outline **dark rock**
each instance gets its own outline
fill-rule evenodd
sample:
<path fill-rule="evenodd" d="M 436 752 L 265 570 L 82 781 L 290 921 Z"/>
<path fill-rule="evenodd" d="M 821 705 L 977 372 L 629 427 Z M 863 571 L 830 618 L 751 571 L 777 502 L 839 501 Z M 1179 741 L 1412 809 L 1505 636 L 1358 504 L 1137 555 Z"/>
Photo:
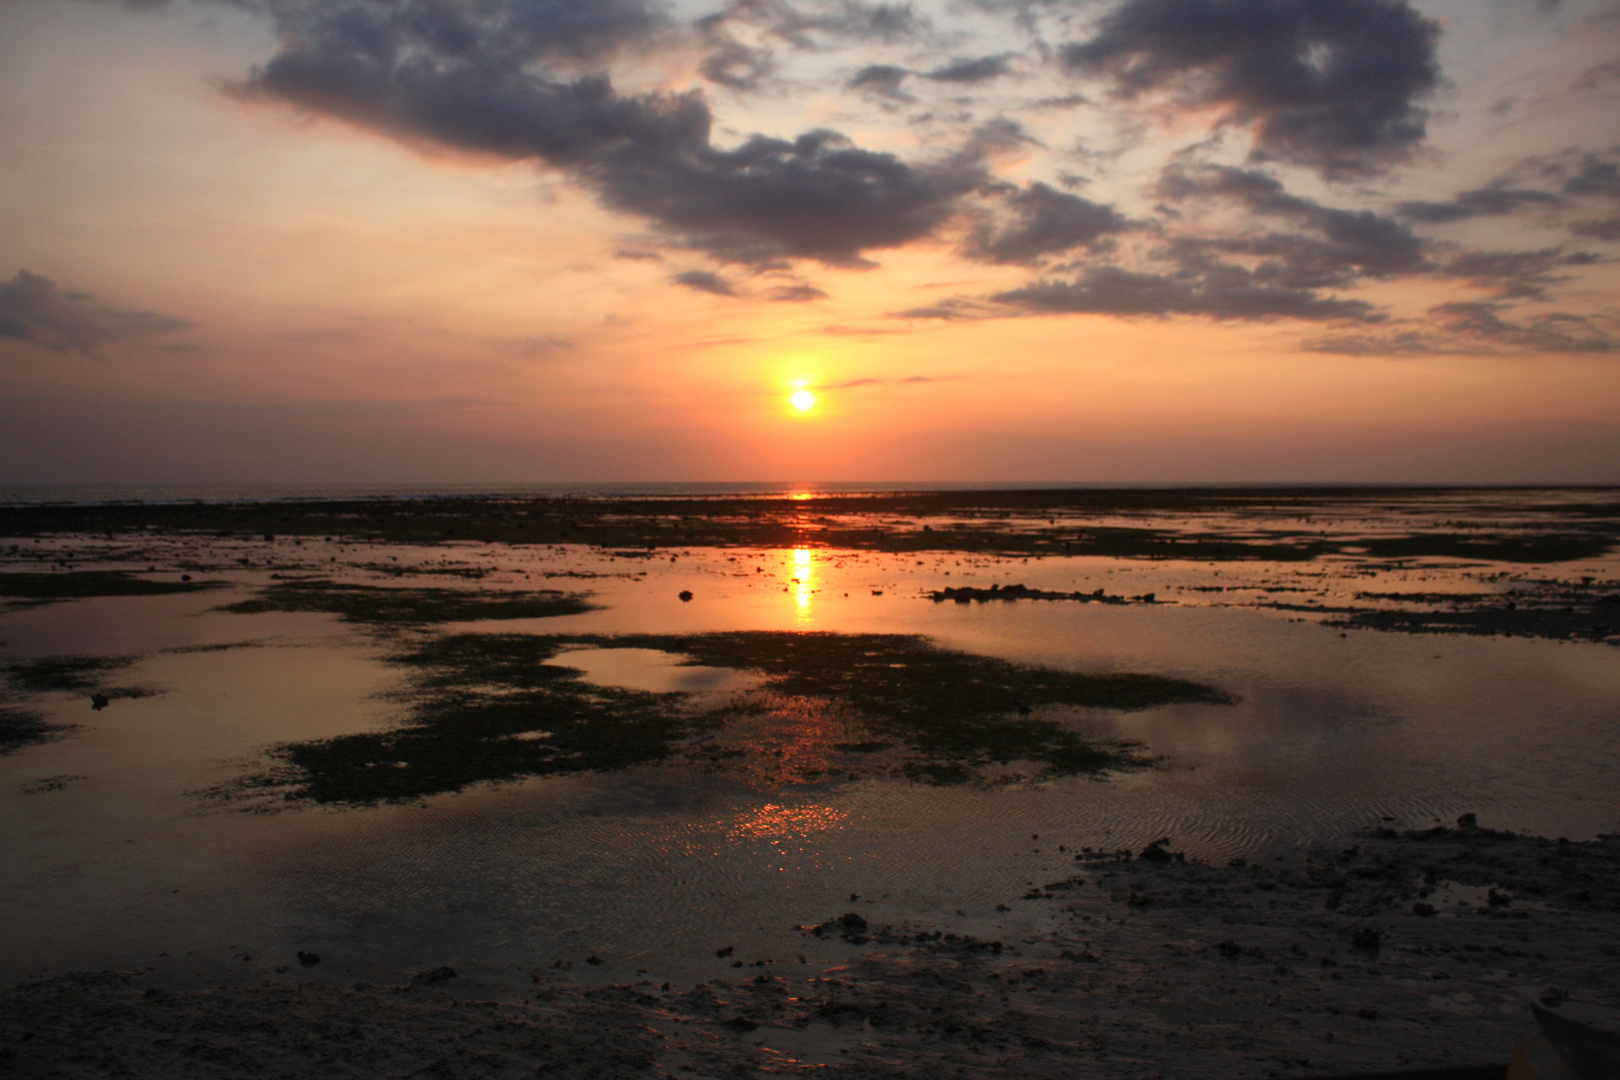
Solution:
<path fill-rule="evenodd" d="M 301 966 L 307 968 L 318 965 L 321 961 L 320 955 L 301 950 L 296 953 L 296 958 Z"/>
<path fill-rule="evenodd" d="M 688 590 L 683 590 L 677 595 L 682 602 L 690 602 L 693 598 L 694 594 Z"/>
<path fill-rule="evenodd" d="M 105 709 L 110 703 L 109 698 L 100 692 L 91 694 L 92 707 L 93 711 L 99 711 Z"/>
<path fill-rule="evenodd" d="M 1376 951 L 1381 944 L 1382 936 L 1380 929 L 1369 926 L 1364 926 L 1356 929 L 1351 936 L 1351 947 L 1357 950 L 1369 952 Z"/>
<path fill-rule="evenodd" d="M 1466 829 L 1477 827 L 1477 815 L 1471 812 L 1460 815 L 1457 819 L 1457 827 Z"/>
<path fill-rule="evenodd" d="M 848 912 L 835 921 L 837 926 L 846 933 L 855 932 L 865 932 L 868 928 L 868 922 L 858 913 Z"/>

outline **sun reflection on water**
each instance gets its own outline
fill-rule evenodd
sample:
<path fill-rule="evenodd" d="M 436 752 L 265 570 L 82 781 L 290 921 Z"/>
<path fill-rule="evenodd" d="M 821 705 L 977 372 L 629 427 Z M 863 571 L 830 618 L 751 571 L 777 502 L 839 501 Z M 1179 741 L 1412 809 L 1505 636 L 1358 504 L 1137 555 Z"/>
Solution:
<path fill-rule="evenodd" d="M 772 840 L 801 837 L 837 828 L 848 819 L 849 814 L 829 806 L 814 804 L 795 806 L 765 804 L 725 824 L 728 840 L 767 839 Z"/>
<path fill-rule="evenodd" d="M 789 587 L 793 594 L 797 609 L 797 618 L 800 625 L 807 625 L 813 621 L 812 610 L 812 598 L 817 589 L 817 576 L 813 550 L 808 548 L 797 548 L 792 551 L 792 561 L 789 572 L 790 578 Z"/>

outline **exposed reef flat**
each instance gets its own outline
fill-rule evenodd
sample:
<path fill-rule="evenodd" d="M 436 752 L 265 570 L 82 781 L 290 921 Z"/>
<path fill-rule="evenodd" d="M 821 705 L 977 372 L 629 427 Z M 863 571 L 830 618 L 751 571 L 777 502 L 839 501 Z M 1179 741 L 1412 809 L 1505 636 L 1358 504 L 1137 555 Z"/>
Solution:
<path fill-rule="evenodd" d="M 1558 562 L 1601 555 L 1620 541 L 1620 500 L 1611 492 L 1507 489 L 1333 488 L 1202 488 L 892 493 L 877 495 L 806 495 L 802 497 L 580 498 L 455 497 L 385 500 L 322 500 L 231 503 L 0 506 L 0 537 L 74 534 L 204 533 L 219 536 L 318 536 L 405 543 L 464 541 L 529 544 L 588 544 L 629 551 L 722 546 L 791 547 L 805 545 L 888 552 L 960 551 L 1024 556 L 1081 555 L 1170 559 L 1307 561 L 1341 553 L 1374 560 L 1450 557 L 1525 563 Z M 1351 518 L 1378 520 L 1377 527 L 1341 528 Z"/>
<path fill-rule="evenodd" d="M 0 995 L 0 1064 L 13 1076 L 165 1078 L 454 1076 L 470 1080 L 540 1075 L 571 1078 L 732 1077 L 808 1074 L 842 1080 L 967 1076 L 1027 1080 L 1315 1076 L 1428 1067 L 1504 1068 L 1537 1000 L 1596 1026 L 1612 1028 L 1620 1012 L 1620 836 L 1573 844 L 1465 826 L 1419 832 L 1377 831 L 1261 865 L 1212 866 L 1179 858 L 1166 843 L 1138 852 L 1078 852 L 1073 875 L 1006 902 L 1044 909 L 1043 930 L 1010 937 L 988 915 L 967 925 L 875 926 L 853 910 L 804 930 L 809 961 L 718 953 L 715 979 L 689 987 L 596 965 L 594 985 L 575 981 L 569 965 L 537 965 L 532 993 L 504 1002 L 459 999 L 453 970 L 403 972 L 391 986 L 311 981 L 325 969 L 271 959 L 258 986 L 188 989 L 159 986 L 143 973 L 72 974 L 22 984 Z"/>

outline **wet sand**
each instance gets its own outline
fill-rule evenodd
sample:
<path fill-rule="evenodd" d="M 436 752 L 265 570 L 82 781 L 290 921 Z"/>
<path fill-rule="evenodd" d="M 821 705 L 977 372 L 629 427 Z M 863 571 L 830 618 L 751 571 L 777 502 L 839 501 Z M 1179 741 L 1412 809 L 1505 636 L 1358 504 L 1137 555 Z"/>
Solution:
<path fill-rule="evenodd" d="M 1620 1019 L 1620 835 L 1574 844 L 1466 827 L 1405 833 L 1370 831 L 1346 844 L 1260 865 L 1215 867 L 1184 859 L 1168 843 L 1133 852 L 1078 852 L 1073 875 L 1006 901 L 1048 908 L 1041 931 L 1008 939 L 987 925 L 948 931 L 872 925 L 853 908 L 802 931 L 807 937 L 843 939 L 852 951 L 846 963 L 802 977 L 760 972 L 746 955 L 732 961 L 734 975 L 694 986 L 661 984 L 655 971 L 632 983 L 581 985 L 566 970 L 538 969 L 523 1000 L 481 1001 L 459 997 L 451 969 L 403 972 L 395 984 L 342 987 L 303 981 L 296 965 L 258 986 L 174 990 L 140 972 L 77 973 L 22 984 L 0 996 L 0 1064 L 16 1076 L 243 1077 L 600 1077 L 814 1075 L 843 1078 L 912 1077 L 1100 1078 L 1305 1076 L 1427 1067 L 1505 1066 L 1519 1037 L 1530 1030 L 1529 999 L 1611 1030 Z"/>

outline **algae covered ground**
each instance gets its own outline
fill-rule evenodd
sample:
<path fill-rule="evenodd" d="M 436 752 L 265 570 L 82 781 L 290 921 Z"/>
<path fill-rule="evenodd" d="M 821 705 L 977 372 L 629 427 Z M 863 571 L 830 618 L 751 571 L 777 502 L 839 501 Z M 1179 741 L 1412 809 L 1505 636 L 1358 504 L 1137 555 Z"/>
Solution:
<path fill-rule="evenodd" d="M 223 606 L 223 610 L 239 614 L 256 614 L 272 611 L 333 613 L 347 622 L 374 625 L 414 625 L 482 619 L 509 619 L 540 618 L 579 614 L 593 609 L 584 597 L 552 590 L 519 591 L 386 587 L 335 582 L 318 578 L 278 582 L 258 592 L 254 597 Z"/>
<path fill-rule="evenodd" d="M 408 671 L 402 722 L 387 730 L 277 745 L 270 750 L 271 767 L 215 792 L 228 798 L 267 796 L 283 800 L 346 803 L 407 800 L 461 789 L 471 784 L 553 774 L 617 770 L 673 759 L 711 769 L 758 771 L 758 756 L 782 757 L 785 733 L 797 766 L 774 764 L 778 781 L 795 782 L 878 773 L 934 783 L 984 782 L 1015 777 L 1090 774 L 1141 767 L 1148 762 L 1135 744 L 1088 738 L 1052 709 L 1130 710 L 1177 703 L 1228 703 L 1230 696 L 1215 688 L 1179 679 L 1133 674 L 1089 675 L 1034 667 L 939 648 L 921 636 L 798 632 L 728 632 L 693 635 L 547 635 L 466 633 L 427 637 L 391 653 L 389 662 Z M 754 674 L 757 682 L 718 701 L 685 692 L 660 693 L 588 683 L 567 662 L 570 649 L 638 649 L 668 653 L 682 663 Z M 726 737 L 736 727 L 748 732 L 742 739 Z"/>

